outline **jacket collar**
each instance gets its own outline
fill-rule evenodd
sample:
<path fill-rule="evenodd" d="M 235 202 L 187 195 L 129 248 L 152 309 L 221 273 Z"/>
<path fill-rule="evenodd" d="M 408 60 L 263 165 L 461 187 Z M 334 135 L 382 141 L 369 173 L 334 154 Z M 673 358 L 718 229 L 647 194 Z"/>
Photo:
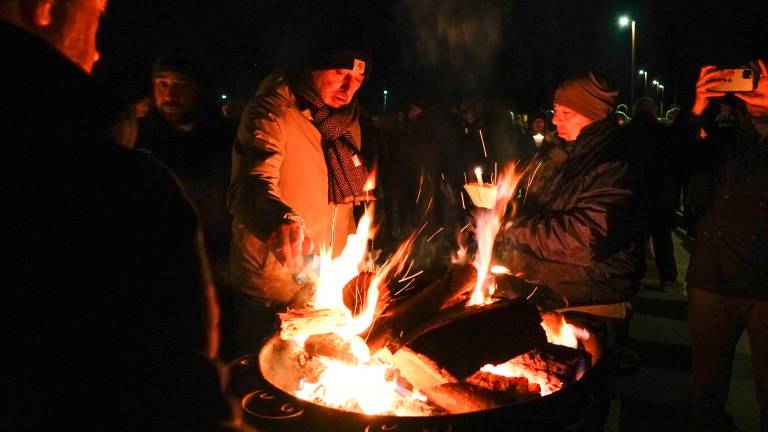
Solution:
<path fill-rule="evenodd" d="M 605 118 L 594 122 L 583 129 L 575 141 L 566 144 L 566 150 L 571 157 L 594 150 L 597 147 L 611 141 L 610 139 L 619 131 L 618 121 L 612 113 Z"/>

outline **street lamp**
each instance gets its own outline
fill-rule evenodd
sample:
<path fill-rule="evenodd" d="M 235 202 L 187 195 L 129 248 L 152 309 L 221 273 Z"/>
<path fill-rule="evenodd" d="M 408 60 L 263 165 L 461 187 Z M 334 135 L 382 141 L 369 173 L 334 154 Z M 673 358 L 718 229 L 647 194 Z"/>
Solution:
<path fill-rule="evenodd" d="M 623 16 L 619 18 L 619 24 L 621 27 L 625 27 L 630 24 L 630 19 L 626 16 Z"/>
<path fill-rule="evenodd" d="M 644 78 L 644 87 L 643 96 L 647 96 L 647 80 L 648 72 L 645 70 L 641 70 L 643 69 L 639 70 L 639 75 L 642 75 Z"/>
<path fill-rule="evenodd" d="M 628 16 L 621 16 L 618 22 L 620 27 L 625 27 L 629 25 L 631 26 L 631 52 L 630 85 L 630 98 L 631 104 L 634 104 L 634 82 L 635 60 L 635 46 L 636 24 L 635 20 L 630 19 Z"/>
<path fill-rule="evenodd" d="M 386 108 L 387 104 L 388 90 L 384 89 L 386 90 L 383 90 L 383 102 L 382 115 L 386 115 Z"/>
<path fill-rule="evenodd" d="M 653 80 L 652 85 L 655 87 L 656 93 L 655 92 L 656 98 L 659 102 L 659 108 L 660 114 L 663 113 L 663 92 L 664 86 L 657 80 Z M 661 98 L 660 95 L 660 91 L 661 93 Z"/>
<path fill-rule="evenodd" d="M 664 85 L 660 84 L 658 86 L 661 91 L 660 102 L 660 116 L 663 117 L 664 115 Z"/>

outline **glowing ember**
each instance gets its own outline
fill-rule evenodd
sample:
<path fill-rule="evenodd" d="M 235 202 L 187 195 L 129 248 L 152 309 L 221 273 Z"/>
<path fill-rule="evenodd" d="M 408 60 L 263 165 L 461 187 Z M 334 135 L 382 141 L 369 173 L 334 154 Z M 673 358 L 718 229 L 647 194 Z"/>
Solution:
<path fill-rule="evenodd" d="M 545 396 L 561 389 L 563 383 L 552 376 L 545 371 L 532 369 L 522 364 L 517 363 L 515 358 L 505 363 L 497 365 L 486 365 L 481 368 L 481 371 L 490 373 L 501 376 L 512 378 L 519 377 L 526 378 L 529 383 L 540 385 L 540 395 Z"/>
<path fill-rule="evenodd" d="M 561 389 L 564 383 L 545 370 L 533 368 L 525 359 L 529 354 L 523 354 L 504 363 L 496 365 L 489 364 L 482 367 L 480 371 L 511 378 L 525 378 L 530 383 L 540 385 L 540 395 L 545 396 Z M 542 313 L 542 327 L 545 331 L 549 343 L 578 349 L 579 341 L 589 339 L 590 335 L 587 330 L 573 325 L 566 322 L 562 314 L 554 313 Z"/>
<path fill-rule="evenodd" d="M 390 412 L 397 396 L 396 390 L 397 384 L 392 379 L 392 368 L 385 365 L 372 363 L 356 364 L 351 364 L 332 359 L 320 358 L 325 368 L 317 383 L 304 383 L 303 388 L 294 392 L 299 398 L 351 411 L 358 411 L 368 414 L 382 414 Z"/>

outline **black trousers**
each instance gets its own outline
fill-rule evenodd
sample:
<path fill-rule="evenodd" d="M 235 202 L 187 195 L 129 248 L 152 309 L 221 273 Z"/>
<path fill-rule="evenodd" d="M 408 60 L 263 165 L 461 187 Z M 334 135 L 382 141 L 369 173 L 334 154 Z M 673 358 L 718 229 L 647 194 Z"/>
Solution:
<path fill-rule="evenodd" d="M 658 209 L 652 220 L 649 233 L 652 244 L 655 257 L 655 262 L 661 281 L 666 282 L 671 282 L 676 281 L 678 276 L 673 244 L 672 239 L 672 229 L 674 225 L 674 209 Z"/>
<path fill-rule="evenodd" d="M 278 333 L 280 326 L 280 322 L 277 314 L 286 310 L 286 305 L 281 303 L 252 297 L 236 288 L 235 293 L 235 308 L 238 318 L 235 338 L 236 342 L 236 356 L 240 356 L 259 352 L 268 339 Z"/>
<path fill-rule="evenodd" d="M 694 382 L 693 417 L 702 419 L 724 413 L 728 395 L 733 359 L 737 343 L 743 331 L 747 331 L 750 345 L 757 400 L 761 411 L 761 431 L 768 431 L 768 301 L 763 301 L 718 295 L 693 287 L 689 287 L 689 323 L 691 335 L 692 359 Z M 711 423 L 719 421 L 714 418 Z"/>

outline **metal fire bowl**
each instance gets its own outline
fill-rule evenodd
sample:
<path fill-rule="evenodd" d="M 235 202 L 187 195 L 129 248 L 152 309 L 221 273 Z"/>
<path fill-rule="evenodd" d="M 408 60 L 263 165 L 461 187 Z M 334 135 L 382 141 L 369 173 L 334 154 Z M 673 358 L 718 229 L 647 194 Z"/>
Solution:
<path fill-rule="evenodd" d="M 410 417 L 367 415 L 335 409 L 301 400 L 282 390 L 268 379 L 262 371 L 262 366 L 267 371 L 275 364 L 272 358 L 279 336 L 273 336 L 259 352 L 241 357 L 228 365 L 229 377 L 226 390 L 230 395 L 240 401 L 245 421 L 262 431 L 351 431 L 370 432 L 387 431 L 410 432 L 499 431 L 568 431 L 591 430 L 597 417 L 598 401 L 606 397 L 607 375 L 603 362 L 598 361 L 581 379 L 550 395 L 520 403 L 471 413 L 420 417 Z M 597 360 L 600 356 L 600 343 L 593 340 L 592 345 L 585 347 Z"/>

